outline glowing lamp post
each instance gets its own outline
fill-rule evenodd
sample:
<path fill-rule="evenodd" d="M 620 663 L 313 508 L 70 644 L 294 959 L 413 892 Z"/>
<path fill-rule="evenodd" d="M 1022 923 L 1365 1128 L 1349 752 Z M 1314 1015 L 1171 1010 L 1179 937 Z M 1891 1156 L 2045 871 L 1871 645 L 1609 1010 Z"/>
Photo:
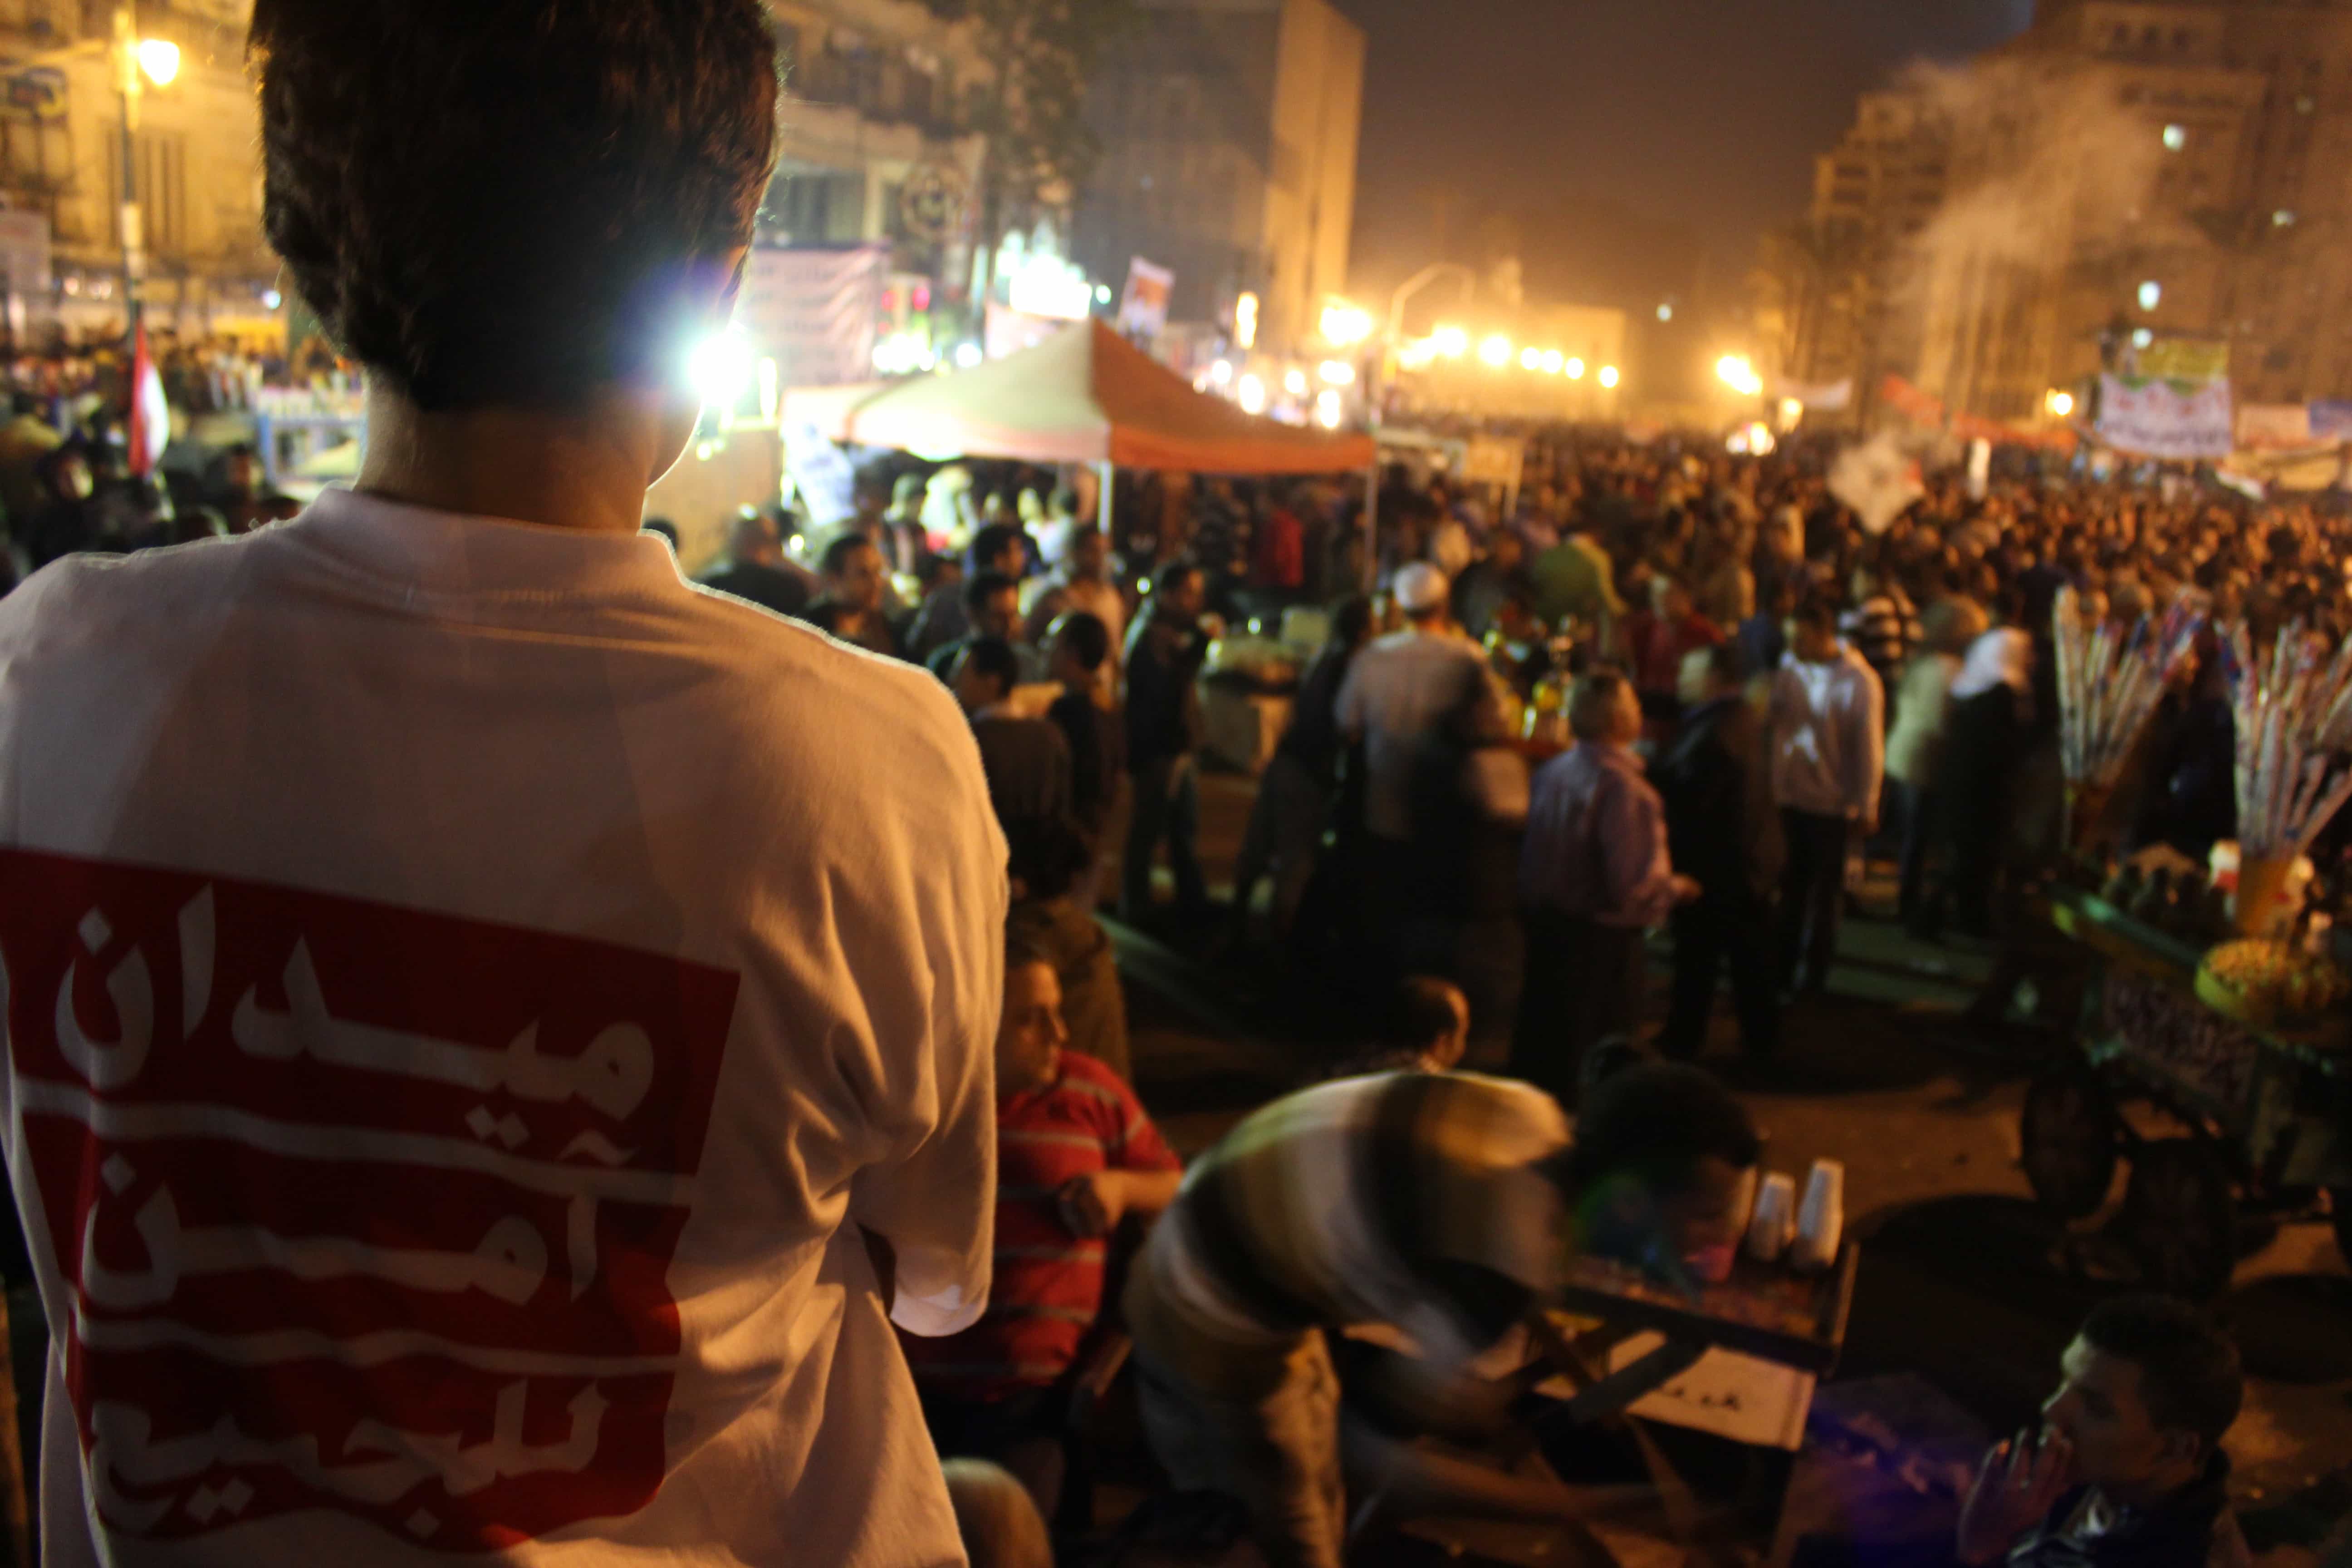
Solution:
<path fill-rule="evenodd" d="M 138 199 L 135 172 L 135 146 L 141 101 L 149 83 L 158 89 L 169 86 L 180 73 L 182 60 L 179 47 L 167 39 L 138 38 L 132 6 L 125 5 L 114 16 L 115 48 L 122 102 L 121 153 L 121 205 L 119 217 L 123 255 L 123 280 L 127 339 L 135 340 L 141 311 L 138 285 L 144 269 L 142 214 Z"/>

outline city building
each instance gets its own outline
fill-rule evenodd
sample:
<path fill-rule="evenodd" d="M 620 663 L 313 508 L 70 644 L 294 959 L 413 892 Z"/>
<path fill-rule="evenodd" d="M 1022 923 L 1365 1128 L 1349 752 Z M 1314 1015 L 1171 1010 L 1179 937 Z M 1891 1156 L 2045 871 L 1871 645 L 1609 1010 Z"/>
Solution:
<path fill-rule="evenodd" d="M 1136 0 L 1134 16 L 1103 62 L 1089 92 L 1088 119 L 1100 142 L 1100 157 L 1076 212 L 1076 253 L 1089 273 L 1123 279 L 1134 258 L 1172 270 L 1171 319 L 1234 329 L 1236 302 L 1245 294 L 1256 297 L 1254 330 L 1238 334 L 1276 353 L 1294 353 L 1315 333 L 1323 302 L 1346 289 L 1363 82 L 1365 36 L 1326 0 Z"/>
<path fill-rule="evenodd" d="M 1916 363 L 1924 304 L 1914 265 L 1918 240 L 1946 198 L 1950 151 L 1950 119 L 1932 94 L 1917 87 L 1900 87 L 1864 95 L 1854 122 L 1833 150 L 1817 159 L 1812 201 L 1805 218 L 1790 229 L 1768 237 L 1762 263 L 1769 300 L 1766 360 L 1787 381 L 1818 388 L 1849 382 L 1863 401 L 1889 367 L 1909 372 Z"/>
<path fill-rule="evenodd" d="M 0 0 L 0 266 L 12 331 L 105 335 L 121 331 L 123 67 L 115 45 L 115 7 L 79 0 Z M 178 54 L 168 81 L 143 84 L 131 163 L 132 191 L 141 210 L 144 263 L 142 293 L 151 322 L 192 333 L 273 327 L 278 264 L 261 237 L 257 113 L 242 60 L 249 0 L 143 0 L 137 11 L 138 36 L 175 45 Z"/>
<path fill-rule="evenodd" d="M 1906 374 L 1954 412 L 2014 422 L 2045 417 L 2058 393 L 2080 394 L 2101 370 L 2158 364 L 2225 368 L 2240 403 L 2294 403 L 2352 395 L 2352 190 L 2340 174 L 2352 153 L 2352 6 L 2236 0 L 2042 0 L 2025 33 L 1962 70 L 1928 79 L 1921 89 L 1949 127 L 1944 198 L 1912 243 L 1905 288 L 1916 289 L 1916 347 L 1902 326 L 1883 322 L 1861 334 L 1878 364 Z M 1832 154 L 1829 208 L 1900 229 L 1906 198 L 1849 178 Z M 1811 352 L 1835 363 L 1843 329 L 1821 326 Z"/>

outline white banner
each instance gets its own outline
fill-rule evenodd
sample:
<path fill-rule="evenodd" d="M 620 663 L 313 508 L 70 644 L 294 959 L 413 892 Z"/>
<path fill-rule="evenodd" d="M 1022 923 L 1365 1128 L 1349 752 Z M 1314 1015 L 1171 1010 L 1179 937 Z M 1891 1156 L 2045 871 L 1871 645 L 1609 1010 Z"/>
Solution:
<path fill-rule="evenodd" d="M 1828 384 L 1808 384 L 1777 376 L 1770 385 L 1771 395 L 1777 400 L 1795 400 L 1811 411 L 1834 412 L 1844 410 L 1852 404 L 1854 382 L 1849 378 Z"/>
<path fill-rule="evenodd" d="M 2310 445 L 2313 438 L 2309 406 L 2303 404 L 2283 405 L 2246 404 L 2237 410 L 2238 442 L 2243 448 L 2260 450 L 2291 449 Z"/>
<path fill-rule="evenodd" d="M 1165 330 L 1169 319 L 1174 272 L 1137 257 L 1132 258 L 1116 325 L 1122 333 L 1150 340 Z"/>
<path fill-rule="evenodd" d="M 1867 531 L 1874 535 L 1885 532 L 1897 516 L 1925 494 L 1916 463 L 1904 453 L 1890 436 L 1883 434 L 1865 443 L 1849 447 L 1837 455 L 1827 483 L 1832 495 L 1854 511 Z"/>
<path fill-rule="evenodd" d="M 2101 401 L 2095 433 L 2102 442 L 2118 451 L 2140 457 L 2179 460 L 2227 458 L 2233 449 L 2232 400 L 2228 381 L 2215 381 L 2184 394 L 2164 380 L 2136 384 L 2111 374 L 2101 376 Z"/>
<path fill-rule="evenodd" d="M 778 359 L 783 387 L 835 385 L 872 380 L 875 371 L 873 357 L 888 259 L 887 247 L 863 246 L 849 248 L 754 249 L 751 256 L 736 320 L 761 353 Z"/>

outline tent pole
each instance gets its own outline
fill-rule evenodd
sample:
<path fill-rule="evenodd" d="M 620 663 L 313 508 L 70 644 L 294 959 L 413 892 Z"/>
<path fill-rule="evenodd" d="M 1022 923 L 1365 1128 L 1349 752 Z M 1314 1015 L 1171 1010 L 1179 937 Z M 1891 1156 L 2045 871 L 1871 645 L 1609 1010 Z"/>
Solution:
<path fill-rule="evenodd" d="M 1376 450 L 1374 460 L 1368 473 L 1368 489 L 1364 515 L 1364 590 L 1368 595 L 1377 588 L 1379 568 L 1377 543 L 1379 493 L 1381 467 Z"/>
<path fill-rule="evenodd" d="M 1113 518 L 1112 490 L 1116 466 L 1107 458 L 1094 465 L 1097 473 L 1098 492 L 1097 512 L 1097 526 L 1107 549 L 1110 545 Z"/>

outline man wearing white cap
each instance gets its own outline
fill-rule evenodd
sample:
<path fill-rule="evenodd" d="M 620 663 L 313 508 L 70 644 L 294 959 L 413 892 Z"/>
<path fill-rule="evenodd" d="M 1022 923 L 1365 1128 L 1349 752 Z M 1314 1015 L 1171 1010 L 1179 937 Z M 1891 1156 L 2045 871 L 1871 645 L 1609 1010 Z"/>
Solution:
<path fill-rule="evenodd" d="M 1407 847 L 1413 836 L 1412 799 L 1414 767 L 1423 746 L 1486 676 L 1478 647 L 1454 627 L 1449 616 L 1450 585 L 1444 572 L 1419 561 L 1398 571 L 1391 593 L 1408 622 L 1406 628 L 1373 642 L 1352 665 L 1337 699 L 1336 716 L 1340 732 L 1363 744 L 1366 765 L 1364 822 L 1371 848 L 1370 869 L 1377 914 L 1384 921 L 1393 912 L 1385 907 L 1403 883 Z"/>

